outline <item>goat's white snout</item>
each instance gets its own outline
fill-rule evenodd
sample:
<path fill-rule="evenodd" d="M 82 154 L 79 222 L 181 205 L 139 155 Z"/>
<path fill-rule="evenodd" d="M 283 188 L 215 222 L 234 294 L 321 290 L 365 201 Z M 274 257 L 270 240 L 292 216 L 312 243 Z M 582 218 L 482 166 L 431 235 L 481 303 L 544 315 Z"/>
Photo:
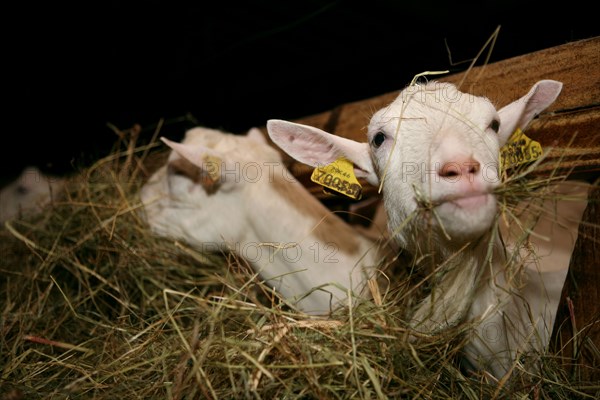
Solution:
<path fill-rule="evenodd" d="M 467 132 L 453 132 L 439 135 L 433 142 L 429 156 L 429 167 L 430 173 L 426 175 L 430 182 L 425 182 L 425 192 L 429 194 L 431 203 L 435 206 L 437 215 L 445 230 L 451 237 L 467 239 L 479 235 L 488 229 L 496 212 L 496 201 L 492 190 L 498 185 L 497 158 L 498 148 L 483 140 L 480 136 L 472 135 Z"/>
<path fill-rule="evenodd" d="M 464 181 L 470 184 L 477 184 L 477 180 L 479 179 L 481 167 L 481 163 L 472 157 L 456 157 L 456 158 L 446 161 L 441 162 L 437 169 L 437 173 L 439 177 L 448 181 Z"/>
<path fill-rule="evenodd" d="M 432 165 L 431 168 L 435 173 L 436 182 L 441 186 L 439 192 L 432 188 L 432 200 L 444 200 L 448 198 L 472 197 L 476 195 L 489 194 L 498 183 L 497 165 L 491 155 L 496 153 L 485 146 L 483 142 L 478 143 L 456 135 L 445 135 L 434 144 L 430 161 Z M 489 161 L 485 158 L 490 154 Z"/>

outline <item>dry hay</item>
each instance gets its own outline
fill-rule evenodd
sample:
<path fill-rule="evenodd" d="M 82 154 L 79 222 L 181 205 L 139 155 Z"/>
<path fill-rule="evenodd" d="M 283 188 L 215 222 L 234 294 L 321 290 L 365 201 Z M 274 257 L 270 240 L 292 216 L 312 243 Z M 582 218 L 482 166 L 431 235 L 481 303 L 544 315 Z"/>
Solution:
<path fill-rule="evenodd" d="M 384 291 L 372 301 L 356 298 L 328 319 L 313 318 L 293 310 L 264 285 L 243 261 L 230 254 L 201 254 L 184 243 L 152 236 L 139 214 L 138 189 L 149 174 L 150 157 L 157 155 L 158 162 L 165 159 L 163 151 L 154 151 L 158 144 L 135 145 L 136 129 L 123 133 L 122 140 L 111 154 L 69 180 L 64 197 L 55 200 L 43 214 L 12 221 L 0 232 L 2 251 L 0 283 L 0 398 L 11 399 L 138 399 L 219 399 L 232 398 L 273 399 L 496 398 L 572 399 L 594 397 L 600 389 L 597 384 L 580 381 L 563 369 L 552 355 L 541 355 L 541 371 L 532 373 L 525 361 L 516 365 L 511 381 L 496 382 L 487 376 L 465 376 L 456 363 L 468 326 L 459 326 L 443 334 L 409 343 L 405 312 L 414 304 L 415 288 L 401 281 L 394 290 Z"/>

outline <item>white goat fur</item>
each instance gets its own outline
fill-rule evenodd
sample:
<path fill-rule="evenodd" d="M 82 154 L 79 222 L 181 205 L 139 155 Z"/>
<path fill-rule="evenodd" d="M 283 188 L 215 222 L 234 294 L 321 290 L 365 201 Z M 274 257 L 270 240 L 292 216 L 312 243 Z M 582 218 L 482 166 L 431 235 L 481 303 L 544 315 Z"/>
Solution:
<path fill-rule="evenodd" d="M 167 164 L 159 169 L 142 188 L 141 195 L 147 220 L 156 234 L 182 239 L 206 251 L 233 250 L 246 259 L 265 281 L 291 303 L 309 314 L 326 314 L 346 300 L 348 288 L 358 295 L 362 295 L 367 279 L 377 265 L 376 242 L 356 234 L 354 229 L 322 204 L 307 191 L 283 165 L 280 153 L 268 144 L 262 132 L 254 127 L 247 135 L 235 135 L 212 129 L 199 127 L 187 131 L 181 144 L 163 139 L 172 149 Z M 202 161 L 208 155 L 220 160 L 220 176 L 216 183 L 211 183 L 207 175 L 210 166 Z"/>
<path fill-rule="evenodd" d="M 0 189 L 0 222 L 17 217 L 21 214 L 31 214 L 39 212 L 57 195 L 64 184 L 65 178 L 49 176 L 43 173 L 35 166 L 27 166 L 21 173 L 17 179 Z"/>
<path fill-rule="evenodd" d="M 497 377 L 504 375 L 521 352 L 532 349 L 543 350 L 548 342 L 570 255 L 574 246 L 578 223 L 585 207 L 586 191 L 578 191 L 560 186 L 555 190 L 575 193 L 576 208 L 568 220 L 552 217 L 543 230 L 551 236 L 543 243 L 545 255 L 568 254 L 567 261 L 550 271 L 540 270 L 540 264 L 531 259 L 515 261 L 500 241 L 497 220 L 497 201 L 493 191 L 500 185 L 499 168 L 499 149 L 517 128 L 524 129 L 529 122 L 555 100 L 563 86 L 560 82 L 545 80 L 537 83 L 526 95 L 498 111 L 488 99 L 460 92 L 454 85 L 438 82 L 409 86 L 399 94 L 396 100 L 373 115 L 368 127 L 368 143 L 360 143 L 330 134 L 313 127 L 280 120 L 267 121 L 268 132 L 273 141 L 294 158 L 309 165 L 328 164 L 342 155 L 354 162 L 356 175 L 375 185 L 381 184 L 390 232 L 401 246 L 414 254 L 436 277 L 429 296 L 424 299 L 412 318 L 411 324 L 418 331 L 435 334 L 464 321 L 473 322 L 474 330 L 465 349 L 467 362 L 477 369 L 486 369 Z M 563 247 L 553 253 L 553 246 L 565 239 Z M 492 326 L 497 329 L 495 337 L 489 337 Z M 535 228 L 528 213 L 528 228 Z"/>

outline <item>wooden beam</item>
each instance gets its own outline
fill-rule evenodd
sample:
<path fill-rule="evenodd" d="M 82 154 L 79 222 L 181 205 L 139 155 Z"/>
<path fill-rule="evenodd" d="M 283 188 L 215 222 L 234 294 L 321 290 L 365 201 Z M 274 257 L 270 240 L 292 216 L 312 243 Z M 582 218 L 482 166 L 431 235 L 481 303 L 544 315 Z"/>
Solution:
<path fill-rule="evenodd" d="M 497 107 L 501 107 L 525 94 L 536 81 L 543 79 L 553 79 L 563 82 L 563 89 L 557 101 L 542 114 L 570 112 L 584 108 L 600 108 L 600 36 L 520 56 L 479 67 L 475 67 L 470 70 L 439 78 L 437 80 L 456 84 L 465 92 L 489 98 Z M 401 90 L 398 90 L 375 97 L 342 105 L 335 130 L 331 133 L 361 141 L 365 140 L 366 126 L 372 114 L 395 99 Z M 309 117 L 296 121 L 304 124 Z"/>

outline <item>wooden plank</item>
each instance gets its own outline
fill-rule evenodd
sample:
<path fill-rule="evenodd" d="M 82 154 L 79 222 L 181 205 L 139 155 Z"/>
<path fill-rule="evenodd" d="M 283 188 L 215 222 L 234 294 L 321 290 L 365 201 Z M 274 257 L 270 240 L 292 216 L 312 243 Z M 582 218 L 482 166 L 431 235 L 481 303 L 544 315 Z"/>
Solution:
<path fill-rule="evenodd" d="M 547 149 L 546 161 L 536 168 L 536 175 L 555 173 L 581 179 L 592 181 L 600 174 L 600 106 L 596 107 L 576 109 L 568 111 L 544 114 L 533 121 L 527 132 L 528 137 L 541 143 Z"/>
<path fill-rule="evenodd" d="M 600 62 L 600 37 L 588 39 L 563 45 L 504 60 L 485 66 L 474 68 L 465 78 L 465 72 L 452 75 L 439 80 L 457 84 L 464 79 L 462 90 L 479 96 L 485 96 L 492 100 L 497 107 L 501 107 L 526 93 L 535 82 L 541 79 L 553 79 L 563 82 L 563 89 L 558 99 L 546 112 L 553 112 L 561 110 L 569 110 L 600 105 L 600 70 L 598 66 Z"/>
<path fill-rule="evenodd" d="M 563 82 L 563 89 L 557 101 L 550 107 L 543 114 L 600 106 L 600 36 L 548 49 L 474 68 L 469 71 L 438 78 L 438 80 L 457 84 L 463 81 L 461 90 L 475 95 L 488 97 L 497 107 L 501 107 L 524 95 L 536 81 L 543 79 L 553 79 Z M 366 126 L 371 115 L 380 108 L 388 104 L 396 98 L 400 90 L 365 100 L 344 104 L 334 134 L 365 142 Z M 296 122 L 305 123 L 304 118 Z"/>
<path fill-rule="evenodd" d="M 566 369 L 578 374 L 582 381 L 600 382 L 600 264 L 600 199 L 600 181 L 596 183 L 589 196 L 589 202 L 583 217 L 584 224 L 580 225 L 578 237 L 570 264 L 557 314 L 550 346 Z"/>

